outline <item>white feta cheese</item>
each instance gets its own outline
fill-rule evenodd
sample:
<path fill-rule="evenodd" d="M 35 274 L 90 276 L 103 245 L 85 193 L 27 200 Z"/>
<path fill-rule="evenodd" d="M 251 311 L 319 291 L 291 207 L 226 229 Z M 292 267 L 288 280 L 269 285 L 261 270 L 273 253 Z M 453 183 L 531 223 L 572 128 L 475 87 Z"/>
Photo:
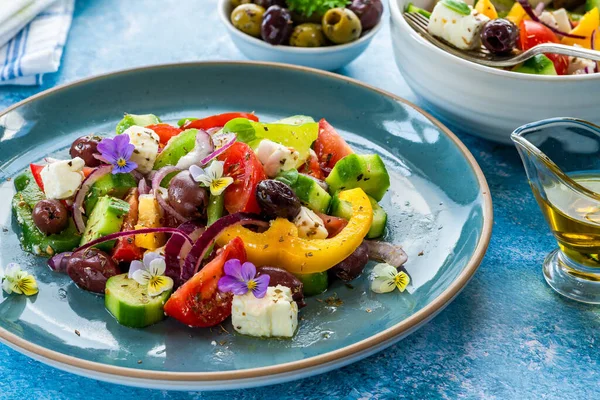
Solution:
<path fill-rule="evenodd" d="M 232 304 L 232 323 L 236 331 L 242 334 L 261 337 L 292 337 L 296 330 L 298 323 L 298 308 L 292 297 L 292 293 L 290 288 L 280 285 L 268 287 L 266 295 L 262 298 L 257 298 L 250 292 L 242 296 L 235 295 Z"/>
<path fill-rule="evenodd" d="M 300 153 L 293 149 L 267 139 L 263 139 L 259 144 L 256 150 L 256 154 L 259 160 L 263 164 L 266 173 L 268 177 L 272 178 L 278 175 L 282 171 L 286 171 L 301 165 L 304 160 L 300 160 Z"/>
<path fill-rule="evenodd" d="M 596 62 L 592 60 L 587 59 L 578 57 L 569 57 L 569 64 L 567 74 L 586 74 L 590 71 L 594 71 L 596 67 Z M 576 47 L 580 47 L 579 45 L 575 44 Z M 585 71 L 587 67 L 588 71 Z"/>
<path fill-rule="evenodd" d="M 134 125 L 123 132 L 123 134 L 127 134 L 130 138 L 130 143 L 134 145 L 135 149 L 132 155 L 131 160 L 138 164 L 137 170 L 141 173 L 146 174 L 153 170 L 152 169 L 157 156 L 160 140 L 159 136 L 151 129 Z"/>
<path fill-rule="evenodd" d="M 556 29 L 558 29 L 558 24 L 556 19 L 553 13 L 547 11 L 543 11 L 538 17 L 541 22 Z"/>
<path fill-rule="evenodd" d="M 77 157 L 71 160 L 62 160 L 53 162 L 45 166 L 41 171 L 41 176 L 44 187 L 44 192 L 47 198 L 52 199 L 65 199 L 73 196 L 79 188 L 84 179 L 82 171 L 85 164 L 82 158 Z"/>
<path fill-rule="evenodd" d="M 471 11 L 470 15 L 463 15 L 449 8 L 441 2 L 438 2 L 434 8 L 430 17 L 428 27 L 428 32 L 435 36 L 443 39 L 459 49 L 467 50 L 476 48 L 481 45 L 480 36 L 480 32 L 483 26 L 490 19 L 484 15 L 469 7 Z"/>
<path fill-rule="evenodd" d="M 570 22 L 568 12 L 563 8 L 551 12 L 556 22 L 557 29 L 563 32 L 570 32 L 572 28 Z"/>
<path fill-rule="evenodd" d="M 300 211 L 293 221 L 298 228 L 299 237 L 311 239 L 324 239 L 328 237 L 328 232 L 324 225 L 323 221 L 317 214 L 307 207 L 302 206 Z"/>

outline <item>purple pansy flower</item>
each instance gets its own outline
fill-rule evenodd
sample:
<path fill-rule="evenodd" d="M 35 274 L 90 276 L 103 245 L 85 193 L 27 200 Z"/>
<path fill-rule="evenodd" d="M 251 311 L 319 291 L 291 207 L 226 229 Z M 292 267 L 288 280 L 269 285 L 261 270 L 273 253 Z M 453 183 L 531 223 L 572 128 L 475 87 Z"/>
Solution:
<path fill-rule="evenodd" d="M 100 153 L 103 160 L 114 166 L 112 172 L 113 174 L 130 172 L 134 170 L 138 167 L 136 162 L 130 161 L 130 159 L 135 149 L 135 146 L 131 144 L 129 136 L 125 134 L 117 135 L 114 139 L 109 138 L 105 138 L 98 144 L 97 148 Z"/>
<path fill-rule="evenodd" d="M 250 290 L 256 298 L 263 298 L 266 293 L 270 279 L 270 275 L 261 275 L 256 278 L 256 267 L 250 262 L 241 263 L 239 259 L 231 259 L 226 262 L 224 266 L 225 276 L 219 279 L 218 286 L 219 290 L 223 292 L 230 292 L 236 295 L 244 295 Z"/>

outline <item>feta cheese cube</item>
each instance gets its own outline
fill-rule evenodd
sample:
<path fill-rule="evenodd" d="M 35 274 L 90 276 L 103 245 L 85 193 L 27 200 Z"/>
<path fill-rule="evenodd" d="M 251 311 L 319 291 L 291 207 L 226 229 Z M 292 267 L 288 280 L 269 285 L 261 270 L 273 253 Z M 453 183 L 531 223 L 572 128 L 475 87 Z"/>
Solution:
<path fill-rule="evenodd" d="M 538 17 L 541 22 L 556 29 L 558 29 L 558 23 L 553 13 L 547 11 L 543 11 Z M 570 31 L 570 27 L 569 30 L 567 31 Z"/>
<path fill-rule="evenodd" d="M 560 8 L 560 9 L 553 11 L 552 14 L 556 22 L 557 29 L 563 32 L 570 32 L 572 29 L 568 13 L 566 11 L 564 8 Z"/>
<path fill-rule="evenodd" d="M 45 166 L 41 171 L 41 176 L 44 187 L 44 192 L 47 198 L 52 199 L 66 199 L 73 196 L 79 188 L 84 179 L 82 171 L 85 164 L 82 158 L 77 157 L 71 160 L 62 160 L 53 162 Z"/>
<path fill-rule="evenodd" d="M 471 11 L 470 15 L 463 15 L 449 8 L 441 2 L 438 2 L 433 10 L 429 20 L 428 29 L 429 33 L 446 41 L 459 49 L 468 50 L 477 48 L 481 45 L 480 36 L 480 32 L 483 26 L 490 18 L 478 12 L 470 7 Z"/>
<path fill-rule="evenodd" d="M 259 160 L 263 164 L 266 173 L 268 177 L 272 178 L 276 176 L 282 171 L 286 171 L 301 165 L 304 160 L 300 160 L 300 153 L 293 149 L 267 139 L 263 139 L 259 144 L 256 150 L 256 154 Z"/>
<path fill-rule="evenodd" d="M 302 206 L 300 211 L 293 221 L 298 228 L 299 237 L 311 239 L 324 239 L 328 237 L 328 232 L 324 225 L 323 221 L 317 214 L 307 207 Z"/>
<path fill-rule="evenodd" d="M 232 323 L 236 331 L 242 334 L 261 337 L 292 337 L 296 330 L 298 323 L 298 308 L 292 297 L 292 293 L 290 288 L 280 285 L 268 287 L 266 295 L 262 298 L 256 298 L 251 292 L 244 295 L 235 295 L 232 304 Z"/>
<path fill-rule="evenodd" d="M 137 170 L 143 174 L 148 174 L 152 169 L 158 153 L 160 138 L 153 130 L 139 126 L 133 125 L 122 133 L 127 134 L 130 138 L 130 143 L 134 145 L 135 149 L 132 155 L 131 160 L 137 163 L 138 167 Z"/>

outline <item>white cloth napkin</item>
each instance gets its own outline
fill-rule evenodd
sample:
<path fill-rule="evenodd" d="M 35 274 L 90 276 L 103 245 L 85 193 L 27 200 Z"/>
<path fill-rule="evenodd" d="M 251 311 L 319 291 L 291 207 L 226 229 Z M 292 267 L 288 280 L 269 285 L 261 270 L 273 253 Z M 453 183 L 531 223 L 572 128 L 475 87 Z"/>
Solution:
<path fill-rule="evenodd" d="M 43 73 L 57 72 L 72 19 L 74 4 L 74 0 L 9 0 L 7 5 L 3 4 L 0 8 L 0 85 L 41 85 Z"/>

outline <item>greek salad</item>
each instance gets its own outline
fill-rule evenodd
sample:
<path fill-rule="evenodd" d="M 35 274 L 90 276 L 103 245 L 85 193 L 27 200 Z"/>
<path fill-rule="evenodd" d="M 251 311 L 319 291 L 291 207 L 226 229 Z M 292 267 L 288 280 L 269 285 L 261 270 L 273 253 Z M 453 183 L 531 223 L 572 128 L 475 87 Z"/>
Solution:
<path fill-rule="evenodd" d="M 527 50 L 543 43 L 556 43 L 596 50 L 600 42 L 600 38 L 597 38 L 600 25 L 599 0 L 518 0 L 514 2 L 507 0 L 439 0 L 431 12 L 417 7 L 409 3 L 406 12 L 418 12 L 429 19 L 428 30 L 431 34 L 462 50 L 473 50 L 482 46 L 490 52 L 499 55 L 507 55 Z M 540 54 L 509 70 L 516 72 L 543 75 L 569 75 L 598 73 L 598 62 L 591 60 L 554 54 Z"/>
<path fill-rule="evenodd" d="M 213 327 L 230 318 L 236 333 L 260 337 L 293 338 L 299 324 L 298 310 L 306 305 L 304 297 L 324 293 L 333 280 L 352 281 L 362 274 L 369 259 L 378 261 L 369 275 L 371 289 L 377 293 L 404 291 L 411 279 L 403 266 L 408 258 L 400 246 L 379 240 L 385 233 L 387 213 L 378 203 L 389 188 L 390 178 L 382 160 L 378 154 L 357 154 L 325 119 L 316 122 L 309 116 L 294 116 L 274 122 L 261 122 L 256 114 L 234 112 L 199 118 L 183 118 L 175 124 L 164 123 L 156 116 L 126 114 L 116 127 L 116 134 L 81 136 L 70 147 L 70 159 L 45 158 L 14 178 L 13 212 L 20 228 L 20 239 L 23 250 L 48 258 L 48 266 L 57 273 L 67 274 L 81 289 L 104 295 L 106 308 L 120 324 L 134 328 L 143 328 L 169 317 L 191 327 Z M 7 266 L 2 281 L 4 292 L 34 296 L 38 290 L 34 275 L 14 263 Z"/>

